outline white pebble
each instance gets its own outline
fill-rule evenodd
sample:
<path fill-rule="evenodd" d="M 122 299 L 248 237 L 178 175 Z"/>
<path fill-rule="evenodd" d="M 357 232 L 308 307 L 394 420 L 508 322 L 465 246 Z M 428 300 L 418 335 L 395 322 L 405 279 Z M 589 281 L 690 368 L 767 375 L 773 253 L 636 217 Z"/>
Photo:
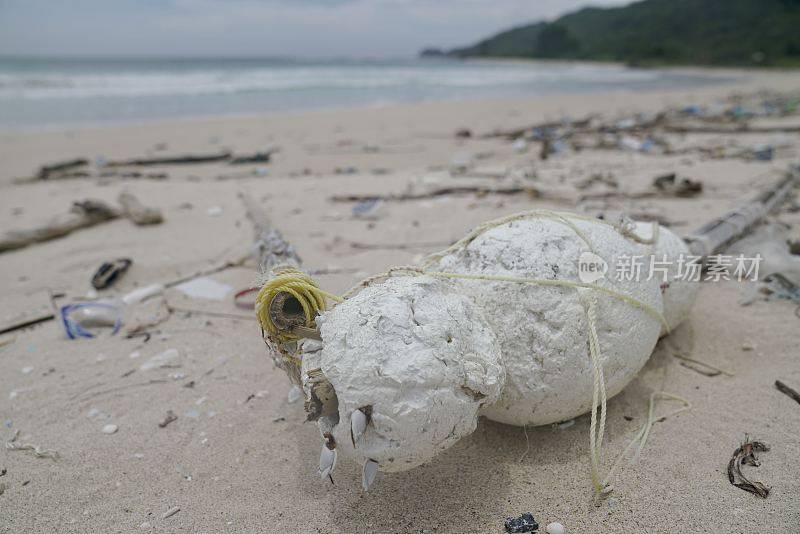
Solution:
<path fill-rule="evenodd" d="M 140 525 L 140 529 L 149 529 L 151 528 L 151 524 L 148 522 L 144 522 Z"/>
<path fill-rule="evenodd" d="M 208 216 L 216 217 L 222 215 L 223 211 L 222 207 L 217 206 L 213 206 L 209 208 L 208 208 L 206 212 Z"/>
<path fill-rule="evenodd" d="M 132 359 L 140 358 L 141 354 L 139 351 L 134 351 L 128 356 Z"/>
<path fill-rule="evenodd" d="M 549 534 L 565 534 L 566 531 L 564 526 L 560 523 L 556 522 L 551 522 L 553 523 L 548 524 L 545 531 Z"/>
<path fill-rule="evenodd" d="M 34 369 L 34 367 L 29 366 L 21 369 L 22 374 L 30 374 Z"/>
<path fill-rule="evenodd" d="M 118 426 L 113 424 L 108 424 L 103 427 L 102 432 L 106 434 L 113 434 L 117 432 L 118 430 Z"/>

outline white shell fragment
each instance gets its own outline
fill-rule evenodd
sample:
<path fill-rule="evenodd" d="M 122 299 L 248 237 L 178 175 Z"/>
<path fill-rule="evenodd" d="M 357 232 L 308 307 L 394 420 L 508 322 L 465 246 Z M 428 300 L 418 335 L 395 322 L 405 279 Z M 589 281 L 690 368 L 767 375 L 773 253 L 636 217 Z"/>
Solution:
<path fill-rule="evenodd" d="M 356 446 L 366 429 L 368 419 L 365 413 L 359 409 L 353 411 L 351 415 L 351 436 L 354 447 Z"/>
<path fill-rule="evenodd" d="M 546 530 L 547 534 L 565 534 L 566 530 L 564 526 L 560 523 L 556 522 L 552 522 L 546 526 Z"/>
<path fill-rule="evenodd" d="M 336 449 L 329 449 L 326 443 L 324 444 L 321 450 L 318 472 L 322 481 L 329 477 L 332 482 L 332 473 L 336 465 L 337 457 Z"/>
<path fill-rule="evenodd" d="M 375 479 L 377 475 L 379 468 L 379 464 L 372 460 L 367 460 L 364 464 L 362 472 L 362 487 L 364 491 L 368 491 Z"/>
<path fill-rule="evenodd" d="M 114 424 L 108 424 L 103 427 L 102 432 L 106 434 L 113 434 L 117 432 L 118 430 L 118 426 Z"/>

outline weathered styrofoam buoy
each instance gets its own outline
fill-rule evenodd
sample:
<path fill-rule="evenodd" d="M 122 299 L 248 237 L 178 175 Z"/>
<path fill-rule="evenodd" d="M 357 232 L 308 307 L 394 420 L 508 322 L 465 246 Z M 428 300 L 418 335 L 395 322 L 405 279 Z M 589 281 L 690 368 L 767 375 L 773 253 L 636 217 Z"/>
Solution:
<path fill-rule="evenodd" d="M 646 242 L 655 228 L 645 224 L 627 232 L 601 221 L 563 214 L 513 218 L 486 228 L 428 261 L 425 271 L 411 276 L 395 276 L 373 284 L 317 317 L 321 340 L 303 341 L 300 375 L 310 418 L 316 420 L 326 440 L 325 447 L 357 460 L 364 466 L 364 487 L 368 487 L 378 471 L 402 471 L 425 463 L 475 429 L 478 415 L 513 425 L 542 425 L 571 419 L 591 410 L 597 369 L 589 355 L 590 322 L 597 335 L 598 354 L 608 398 L 618 393 L 634 378 L 650 356 L 659 336 L 685 319 L 695 298 L 696 284 L 671 279 L 668 283 L 642 269 L 638 276 L 617 276 L 616 267 L 631 257 L 641 258 L 646 266 L 653 254 L 670 262 L 689 252 L 681 239 L 662 228 L 653 243 Z M 582 272 L 587 258 L 595 271 Z M 674 266 L 667 276 L 675 278 Z"/>

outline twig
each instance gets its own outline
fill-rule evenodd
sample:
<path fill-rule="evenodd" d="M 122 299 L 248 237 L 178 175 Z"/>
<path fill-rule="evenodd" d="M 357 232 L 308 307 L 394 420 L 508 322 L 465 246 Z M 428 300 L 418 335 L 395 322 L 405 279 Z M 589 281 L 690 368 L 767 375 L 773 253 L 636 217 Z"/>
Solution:
<path fill-rule="evenodd" d="M 775 387 L 781 392 L 793 399 L 800 404 L 800 393 L 785 384 L 779 380 L 775 380 Z"/>
<path fill-rule="evenodd" d="M 168 410 L 165 417 L 162 421 L 158 423 L 159 428 L 164 428 L 171 423 L 177 420 L 178 418 L 172 410 Z"/>
<path fill-rule="evenodd" d="M 378 199 L 386 201 L 403 201 L 427 199 L 450 195 L 475 194 L 479 196 L 496 195 L 506 195 L 527 194 L 533 198 L 538 198 L 542 196 L 542 192 L 536 188 L 528 186 L 487 187 L 483 186 L 453 186 L 435 189 L 425 192 L 382 195 L 355 194 L 349 195 L 335 195 L 329 199 L 335 202 L 357 202 Z"/>
<path fill-rule="evenodd" d="M 710 364 L 700 361 L 678 353 L 674 353 L 673 357 L 683 360 L 690 363 L 704 367 L 711 371 L 707 371 L 700 369 L 681 363 L 684 367 L 693 370 L 708 377 L 718 376 L 720 373 L 730 377 L 734 376 L 733 374 Z"/>

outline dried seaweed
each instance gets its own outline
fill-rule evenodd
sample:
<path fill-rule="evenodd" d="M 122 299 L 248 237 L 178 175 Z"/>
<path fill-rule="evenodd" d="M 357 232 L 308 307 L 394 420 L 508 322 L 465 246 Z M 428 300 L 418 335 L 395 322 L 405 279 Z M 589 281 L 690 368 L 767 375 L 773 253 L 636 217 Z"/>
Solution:
<path fill-rule="evenodd" d="M 739 488 L 764 498 L 768 497 L 770 489 L 760 482 L 756 481 L 751 481 L 741 472 L 741 466 L 748 465 L 756 467 L 761 466 L 756 453 L 770 451 L 769 447 L 765 443 L 758 441 L 751 441 L 747 434 L 744 443 L 738 448 L 734 452 L 729 462 L 727 470 L 730 483 Z"/>

